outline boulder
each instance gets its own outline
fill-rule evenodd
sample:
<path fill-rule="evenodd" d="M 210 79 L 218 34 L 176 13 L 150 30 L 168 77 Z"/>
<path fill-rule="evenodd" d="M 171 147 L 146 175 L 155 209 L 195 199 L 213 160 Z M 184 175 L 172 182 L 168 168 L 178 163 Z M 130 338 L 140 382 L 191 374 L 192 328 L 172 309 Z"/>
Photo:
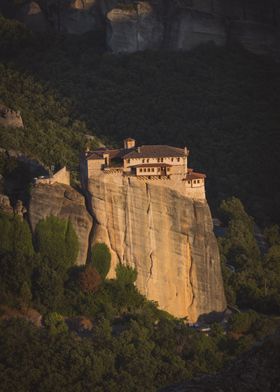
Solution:
<path fill-rule="evenodd" d="M 107 19 L 108 23 L 107 30 L 107 43 L 110 49 L 114 52 L 133 52 L 148 49 L 157 49 L 161 46 L 163 39 L 164 28 L 163 24 L 152 7 L 148 2 L 139 2 L 135 5 L 125 6 L 122 8 L 115 8 L 107 13 Z"/>
<path fill-rule="evenodd" d="M 19 111 L 15 111 L 2 104 L 0 104 L 0 127 L 6 127 L 21 128 L 25 125 L 23 125 L 23 121 L 21 115 Z"/>
<path fill-rule="evenodd" d="M 48 30 L 49 29 L 49 25 L 47 19 L 40 6 L 37 2 L 33 1 L 30 2 L 25 4 L 20 7 L 17 14 L 17 19 L 24 23 L 27 27 L 34 31 L 39 32 L 44 32 Z"/>
<path fill-rule="evenodd" d="M 69 219 L 72 223 L 79 240 L 79 252 L 76 264 L 85 264 L 87 260 L 88 248 L 89 240 L 93 224 L 92 219 L 85 206 L 85 200 L 82 194 L 81 194 L 70 186 L 62 184 L 55 184 L 51 185 L 42 184 L 32 187 L 30 202 L 28 212 L 30 222 L 33 233 L 38 222 L 43 219 L 51 215 L 64 219 Z"/>

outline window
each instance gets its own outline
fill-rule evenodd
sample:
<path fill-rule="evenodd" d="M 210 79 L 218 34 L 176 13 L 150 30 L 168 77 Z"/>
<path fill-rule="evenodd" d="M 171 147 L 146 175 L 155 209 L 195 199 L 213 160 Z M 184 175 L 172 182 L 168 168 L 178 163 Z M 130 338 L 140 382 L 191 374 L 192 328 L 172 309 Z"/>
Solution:
<path fill-rule="evenodd" d="M 175 161 L 174 160 L 174 158 L 171 158 L 171 162 Z"/>
<path fill-rule="evenodd" d="M 159 171 L 157 172 L 160 172 L 160 168 L 156 169 Z"/>
<path fill-rule="evenodd" d="M 163 162 L 163 160 L 165 159 L 161 158 L 161 162 Z"/>
<path fill-rule="evenodd" d="M 150 172 L 150 168 L 148 168 L 148 172 Z"/>
<path fill-rule="evenodd" d="M 180 162 L 180 158 L 177 158 L 177 162 Z"/>
<path fill-rule="evenodd" d="M 195 183 L 193 184 L 196 184 L 196 180 L 192 181 Z"/>
<path fill-rule="evenodd" d="M 160 158 L 157 158 L 157 162 L 160 162 Z"/>
<path fill-rule="evenodd" d="M 200 180 L 197 180 L 197 183 L 200 183 Z"/>
<path fill-rule="evenodd" d="M 168 173 L 170 170 L 169 166 L 167 169 Z"/>
<path fill-rule="evenodd" d="M 188 184 L 191 184 L 191 182 L 192 181 L 188 180 Z"/>
<path fill-rule="evenodd" d="M 153 171 L 151 172 L 154 172 L 154 168 L 150 169 Z"/>
<path fill-rule="evenodd" d="M 129 160 L 128 158 L 127 163 L 130 163 L 130 159 Z"/>
<path fill-rule="evenodd" d="M 142 168 L 140 168 L 140 172 L 142 172 Z"/>
<path fill-rule="evenodd" d="M 142 159 L 142 163 L 145 163 L 145 159 Z"/>
<path fill-rule="evenodd" d="M 149 163 L 149 159 L 147 159 L 147 163 Z"/>

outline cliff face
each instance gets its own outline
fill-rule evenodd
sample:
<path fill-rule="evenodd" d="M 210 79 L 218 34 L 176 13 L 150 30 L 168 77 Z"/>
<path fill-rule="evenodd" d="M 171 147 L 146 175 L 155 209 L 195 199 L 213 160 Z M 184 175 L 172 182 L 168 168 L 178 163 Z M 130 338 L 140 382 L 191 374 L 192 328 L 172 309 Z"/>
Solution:
<path fill-rule="evenodd" d="M 146 2 L 139 2 L 128 11 L 126 7 L 111 9 L 107 15 L 109 26 L 107 30 L 107 42 L 113 52 L 127 52 L 145 49 L 163 48 L 174 50 L 188 50 L 206 42 L 213 42 L 217 45 L 224 45 L 230 43 L 239 43 L 249 50 L 259 54 L 271 53 L 278 57 L 280 50 L 279 41 L 280 5 L 272 0 L 246 1 L 224 0 L 206 0 L 156 1 L 150 0 L 148 7 Z"/>
<path fill-rule="evenodd" d="M 80 249 L 76 264 L 85 264 L 87 257 L 89 239 L 92 227 L 92 219 L 86 208 L 84 197 L 70 186 L 59 184 L 54 185 L 37 185 L 32 189 L 30 203 L 28 211 L 30 224 L 33 232 L 34 232 L 36 226 L 39 221 L 51 215 L 65 219 L 69 218 L 72 223 L 78 237 Z"/>
<path fill-rule="evenodd" d="M 194 201 L 169 188 L 156 185 L 131 178 L 103 174 L 90 180 L 88 186 L 92 211 L 96 218 L 94 242 L 105 242 L 111 250 L 112 256 L 112 266 L 110 274 L 113 277 L 116 264 L 120 262 L 136 267 L 138 272 L 137 285 L 141 293 L 145 294 L 149 299 L 157 301 L 160 307 L 176 316 L 181 317 L 187 316 L 189 320 L 194 321 L 201 315 L 210 313 L 214 311 L 220 312 L 224 310 L 226 305 L 221 274 L 218 248 L 212 229 L 211 215 L 206 201 Z"/>
<path fill-rule="evenodd" d="M 115 52 L 134 52 L 139 50 L 154 49 L 188 50 L 202 43 L 211 41 L 219 45 L 234 42 L 241 44 L 247 49 L 256 53 L 264 54 L 269 53 L 279 58 L 280 48 L 279 40 L 280 32 L 280 5 L 278 0 L 158 0 L 136 1 L 129 0 L 63 0 L 48 2 L 41 0 L 28 1 L 14 9 L 7 0 L 3 0 L 2 11 L 6 15 L 15 17 L 24 22 L 27 26 L 36 31 L 54 30 L 74 34 L 81 34 L 91 31 L 106 32 L 108 50 Z"/>

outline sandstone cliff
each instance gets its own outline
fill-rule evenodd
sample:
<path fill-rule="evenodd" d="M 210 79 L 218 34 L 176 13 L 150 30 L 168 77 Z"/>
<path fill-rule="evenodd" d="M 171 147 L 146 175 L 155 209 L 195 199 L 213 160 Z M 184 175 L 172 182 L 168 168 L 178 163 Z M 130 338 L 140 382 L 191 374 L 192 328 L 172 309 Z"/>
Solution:
<path fill-rule="evenodd" d="M 112 266 L 110 274 L 113 277 L 116 264 L 120 262 L 136 267 L 138 272 L 137 285 L 140 291 L 150 299 L 158 302 L 161 308 L 179 317 L 187 316 L 191 321 L 195 321 L 201 315 L 216 311 L 221 313 L 226 307 L 217 243 L 213 233 L 211 216 L 207 202 L 189 199 L 172 189 L 144 182 L 137 179 L 107 174 L 102 174 L 90 180 L 88 186 L 91 207 L 96 219 L 94 237 L 94 242 L 105 242 L 110 248 L 112 255 Z"/>
<path fill-rule="evenodd" d="M 218 45 L 223 45 L 231 43 L 239 43 L 247 49 L 256 53 L 264 54 L 269 53 L 279 58 L 280 52 L 280 3 L 276 0 L 150 0 L 142 1 L 122 0 L 63 0 L 46 2 L 42 0 L 27 1 L 16 9 L 12 8 L 8 0 L 3 0 L 0 9 L 6 15 L 15 17 L 24 22 L 27 26 L 36 31 L 45 31 L 50 29 L 71 34 L 81 34 L 91 31 L 106 32 L 108 49 L 116 53 L 121 52 L 134 52 L 139 50 L 152 49 L 188 50 L 202 43 L 211 41 Z"/>
<path fill-rule="evenodd" d="M 28 211 L 32 231 L 34 231 L 37 224 L 40 220 L 52 215 L 65 219 L 69 218 L 72 223 L 78 237 L 80 249 L 76 264 L 85 264 L 87 257 L 89 239 L 92 228 L 92 219 L 86 208 L 84 197 L 70 186 L 61 184 L 56 184 L 54 185 L 37 185 L 32 189 L 30 203 Z"/>

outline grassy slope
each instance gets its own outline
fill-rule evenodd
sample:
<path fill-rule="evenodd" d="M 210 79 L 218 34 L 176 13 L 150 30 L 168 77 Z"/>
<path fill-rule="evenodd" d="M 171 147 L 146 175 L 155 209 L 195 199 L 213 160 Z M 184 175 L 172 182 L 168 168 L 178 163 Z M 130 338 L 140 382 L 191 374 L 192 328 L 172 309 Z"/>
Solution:
<path fill-rule="evenodd" d="M 178 145 L 187 145 L 191 151 L 190 165 L 208 174 L 208 196 L 213 205 L 225 196 L 234 195 L 241 197 L 251 213 L 261 219 L 280 220 L 279 165 L 277 157 L 279 144 L 278 129 L 280 121 L 279 103 L 280 75 L 279 66 L 269 59 L 250 54 L 239 48 L 229 50 L 208 46 L 201 47 L 189 53 L 149 52 L 118 56 L 100 54 L 92 44 L 94 37 L 90 36 L 79 37 L 55 37 L 33 38 L 21 49 L 5 56 L 5 62 L 10 61 L 6 68 L 17 70 L 19 77 L 13 82 L 14 92 L 10 89 L 9 80 L 2 80 L 1 94 L 7 102 L 22 110 L 26 122 L 32 118 L 33 129 L 37 129 L 48 138 L 52 130 L 50 123 L 54 120 L 57 136 L 67 148 L 64 158 L 66 162 L 72 160 L 73 152 L 78 150 L 82 144 L 73 142 L 82 127 L 84 133 L 90 131 L 112 143 L 120 143 L 122 138 L 128 136 L 134 137 L 141 143 L 168 143 Z M 52 153 L 51 141 L 45 141 L 45 151 L 40 151 L 37 134 L 33 133 L 30 149 L 44 158 L 49 149 Z M 42 87 L 40 109 L 34 99 L 33 79 Z M 29 73 L 30 88 L 22 101 L 22 76 Z M 59 159 L 59 152 L 54 152 L 54 159 Z M 73 126 L 73 121 L 83 121 L 77 125 Z"/>

